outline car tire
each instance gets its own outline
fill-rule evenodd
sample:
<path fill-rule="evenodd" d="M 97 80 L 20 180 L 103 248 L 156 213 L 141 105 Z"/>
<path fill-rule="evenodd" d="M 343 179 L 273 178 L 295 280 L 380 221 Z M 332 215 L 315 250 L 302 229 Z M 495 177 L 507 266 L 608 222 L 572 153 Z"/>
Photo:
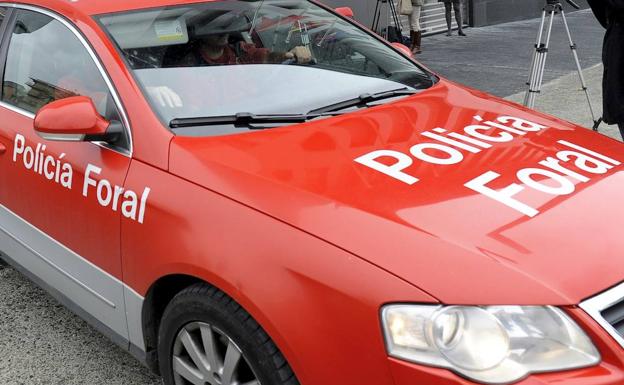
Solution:
<path fill-rule="evenodd" d="M 221 291 L 209 285 L 201 283 L 185 288 L 173 298 L 166 308 L 160 323 L 158 352 L 160 369 L 165 385 L 185 385 L 199 383 L 218 385 L 298 385 L 299 383 L 292 370 L 279 350 L 263 329 L 238 303 Z"/>

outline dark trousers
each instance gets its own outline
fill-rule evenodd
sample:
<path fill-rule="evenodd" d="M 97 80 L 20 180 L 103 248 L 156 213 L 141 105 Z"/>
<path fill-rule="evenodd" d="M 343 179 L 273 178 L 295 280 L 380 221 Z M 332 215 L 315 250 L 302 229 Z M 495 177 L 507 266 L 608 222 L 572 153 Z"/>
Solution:
<path fill-rule="evenodd" d="M 452 6 L 455 12 L 455 16 L 459 31 L 461 31 L 463 26 L 462 17 L 462 8 L 460 0 L 454 0 L 451 2 L 444 2 L 445 8 L 445 14 L 447 25 L 448 32 L 450 32 L 452 23 L 451 16 L 451 8 Z"/>

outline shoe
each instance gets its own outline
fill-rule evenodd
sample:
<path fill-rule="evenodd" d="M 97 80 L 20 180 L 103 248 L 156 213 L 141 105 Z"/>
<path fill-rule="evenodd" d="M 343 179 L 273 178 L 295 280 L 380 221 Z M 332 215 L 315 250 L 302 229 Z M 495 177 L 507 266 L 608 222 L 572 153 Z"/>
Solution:
<path fill-rule="evenodd" d="M 451 30 L 448 30 L 446 34 L 447 37 L 451 37 L 452 35 L 452 34 Z"/>
<path fill-rule="evenodd" d="M 464 30 L 459 30 L 458 33 L 459 36 L 465 36 L 463 37 L 468 36 L 462 31 Z"/>

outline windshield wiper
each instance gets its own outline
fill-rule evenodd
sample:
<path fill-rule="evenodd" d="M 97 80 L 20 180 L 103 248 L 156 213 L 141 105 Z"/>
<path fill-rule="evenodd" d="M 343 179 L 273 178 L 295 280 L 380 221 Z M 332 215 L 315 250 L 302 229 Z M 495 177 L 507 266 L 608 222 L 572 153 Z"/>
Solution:
<path fill-rule="evenodd" d="M 236 127 L 247 127 L 251 129 L 261 129 L 266 128 L 254 126 L 254 124 L 279 125 L 303 123 L 310 120 L 322 117 L 336 116 L 342 114 L 341 112 L 319 113 L 297 114 L 255 114 L 246 112 L 243 112 L 232 115 L 204 117 L 186 118 L 177 118 L 170 121 L 169 127 L 173 129 L 188 127 L 226 125 L 232 124 Z"/>
<path fill-rule="evenodd" d="M 336 103 L 310 111 L 308 114 L 319 114 L 338 111 L 353 107 L 364 107 L 368 104 L 373 102 L 405 95 L 412 95 L 419 92 L 418 90 L 411 90 L 405 87 L 405 88 L 398 89 L 371 94 L 365 93 L 355 98 Z"/>

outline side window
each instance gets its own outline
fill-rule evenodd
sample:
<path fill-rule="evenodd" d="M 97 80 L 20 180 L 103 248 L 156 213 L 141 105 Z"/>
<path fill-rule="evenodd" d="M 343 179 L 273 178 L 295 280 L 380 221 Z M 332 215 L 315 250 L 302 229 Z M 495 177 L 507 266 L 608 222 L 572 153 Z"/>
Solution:
<path fill-rule="evenodd" d="M 110 121 L 120 119 L 107 85 L 89 53 L 74 34 L 60 22 L 48 16 L 28 10 L 19 10 L 16 19 L 16 23 L 11 36 L 4 75 L 1 100 L 24 110 L 35 113 L 43 106 L 53 101 L 73 96 L 87 96 L 92 99 L 100 114 Z"/>
<path fill-rule="evenodd" d="M 6 8 L 4 7 L 0 7 L 0 26 L 1 26 L 5 17 L 6 12 Z"/>

